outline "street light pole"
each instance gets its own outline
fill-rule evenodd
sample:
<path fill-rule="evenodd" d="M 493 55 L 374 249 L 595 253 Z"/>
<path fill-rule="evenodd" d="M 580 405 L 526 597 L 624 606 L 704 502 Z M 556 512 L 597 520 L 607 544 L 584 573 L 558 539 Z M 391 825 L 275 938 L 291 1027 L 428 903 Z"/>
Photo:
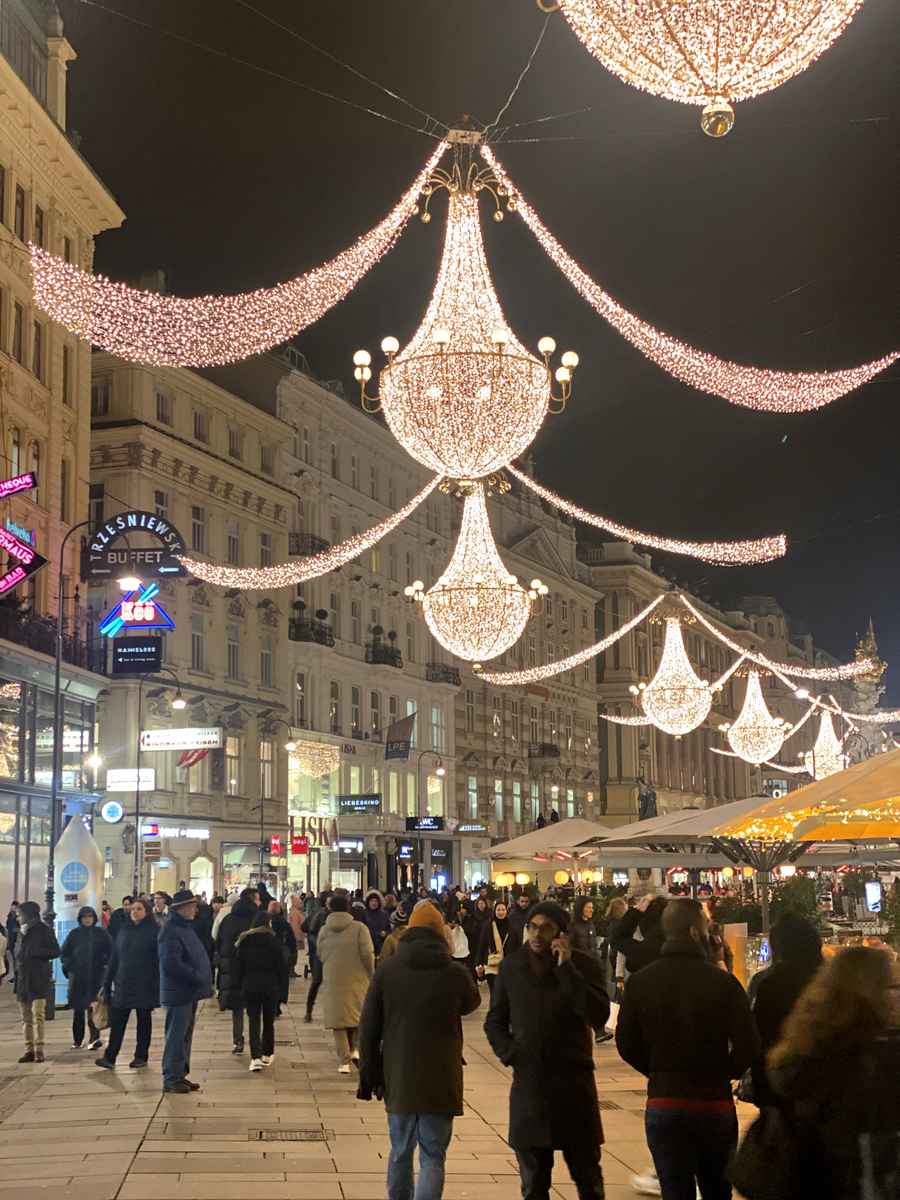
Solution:
<path fill-rule="evenodd" d="M 59 548 L 56 639 L 55 647 L 53 729 L 50 810 L 51 824 L 48 856 L 44 922 L 52 927 L 55 921 L 54 903 L 55 899 L 55 848 L 61 832 L 61 816 L 59 796 L 61 780 L 62 753 L 61 718 L 61 672 L 63 637 L 63 584 L 65 560 L 64 553 L 67 542 L 74 532 L 91 524 L 91 520 L 84 520 L 70 527 L 64 536 Z"/>
<path fill-rule="evenodd" d="M 429 755 L 435 757 L 437 764 L 436 774 L 440 777 L 446 775 L 441 755 L 433 750 L 424 749 L 418 752 L 417 765 L 417 803 L 420 817 L 426 815 L 423 810 L 426 806 L 423 802 L 421 772 L 422 760 L 424 756 Z M 425 866 L 423 859 L 423 839 L 420 834 L 416 839 L 418 844 L 420 865 L 423 873 L 423 882 L 424 884 Z"/>
<path fill-rule="evenodd" d="M 261 794 L 259 800 L 260 826 L 259 851 L 259 878 L 258 882 L 262 883 L 264 864 L 264 833 L 265 823 L 264 808 L 265 798 Z M 289 738 L 284 745 L 285 750 L 290 753 L 296 750 L 296 743 L 293 739 L 291 725 L 282 718 L 269 717 L 266 723 L 266 732 L 270 733 L 278 726 L 283 726 L 288 730 Z"/>
<path fill-rule="evenodd" d="M 156 675 L 163 674 L 170 675 L 176 684 L 177 692 L 173 707 L 183 708 L 185 703 L 181 695 L 181 683 L 175 672 L 162 666 L 159 671 L 146 673 L 140 677 L 138 693 L 135 795 L 135 837 L 132 892 L 135 896 L 139 895 L 142 867 L 142 839 L 140 809 L 140 793 L 142 707 L 144 683 Z"/>

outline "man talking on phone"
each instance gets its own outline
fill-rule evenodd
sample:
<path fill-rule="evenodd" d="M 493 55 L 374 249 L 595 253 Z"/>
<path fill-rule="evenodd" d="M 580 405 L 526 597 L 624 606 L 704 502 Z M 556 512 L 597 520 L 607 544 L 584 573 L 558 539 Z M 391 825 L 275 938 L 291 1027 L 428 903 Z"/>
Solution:
<path fill-rule="evenodd" d="M 594 1076 L 594 1031 L 602 1031 L 610 1013 L 602 965 L 581 951 L 573 950 L 568 937 L 569 915 L 560 905 L 547 900 L 529 909 L 523 946 L 503 959 L 494 987 L 492 1005 L 484 1026 L 487 1038 L 500 1061 L 514 1070 L 510 1099 L 509 1143 L 516 1152 L 522 1183 L 523 1200 L 549 1200 L 555 1149 L 562 1152 L 580 1200 L 603 1200 L 605 1194 L 600 1160 L 603 1135 Z"/>

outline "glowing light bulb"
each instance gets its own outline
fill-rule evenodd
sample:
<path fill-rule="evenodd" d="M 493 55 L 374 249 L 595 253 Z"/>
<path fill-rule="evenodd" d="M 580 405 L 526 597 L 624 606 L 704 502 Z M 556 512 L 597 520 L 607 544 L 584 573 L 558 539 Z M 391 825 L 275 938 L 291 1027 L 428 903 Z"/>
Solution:
<path fill-rule="evenodd" d="M 388 336 L 383 339 L 381 343 L 382 352 L 389 356 L 395 354 L 399 349 L 399 342 L 397 338 L 392 336 Z"/>
<path fill-rule="evenodd" d="M 561 360 L 563 366 L 570 369 L 575 369 L 578 365 L 580 360 L 578 354 L 573 351 L 567 351 L 563 353 Z"/>
<path fill-rule="evenodd" d="M 552 337 L 546 336 L 541 338 L 538 344 L 538 349 L 541 355 L 546 356 L 552 355 L 556 349 L 556 342 Z"/>
<path fill-rule="evenodd" d="M 361 367 L 368 366 L 371 362 L 371 356 L 369 352 L 363 349 L 360 349 L 355 352 L 353 356 L 353 361 L 355 365 Z"/>

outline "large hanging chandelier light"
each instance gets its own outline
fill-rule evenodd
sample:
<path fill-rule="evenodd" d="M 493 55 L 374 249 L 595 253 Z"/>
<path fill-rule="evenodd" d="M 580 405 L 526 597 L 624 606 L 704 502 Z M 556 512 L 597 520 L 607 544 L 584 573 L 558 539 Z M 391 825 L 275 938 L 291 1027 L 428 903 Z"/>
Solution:
<path fill-rule="evenodd" d="M 813 749 L 800 755 L 806 771 L 816 780 L 820 780 L 845 769 L 848 763 L 847 757 L 843 752 L 842 744 L 835 731 L 831 713 L 824 710 L 821 715 L 818 733 Z"/>
<path fill-rule="evenodd" d="M 549 589 L 535 578 L 527 591 L 505 567 L 491 533 L 483 484 L 474 483 L 466 496 L 458 539 L 449 564 L 437 582 L 425 593 L 423 582 L 418 580 L 404 590 L 407 596 L 422 603 L 426 622 L 432 634 L 443 647 L 464 660 L 478 662 L 496 657 L 511 647 L 522 634 L 529 618 L 533 599 Z"/>
<path fill-rule="evenodd" d="M 559 0 L 558 7 L 583 43 L 603 65 L 631 85 L 672 100 L 702 106 L 701 129 L 712 138 L 728 134 L 734 122 L 732 103 L 771 91 L 807 68 L 838 38 L 860 7 L 861 0 L 616 0 Z"/>
<path fill-rule="evenodd" d="M 677 736 L 687 734 L 701 725 L 711 709 L 712 691 L 708 682 L 700 679 L 694 671 L 688 658 L 682 635 L 682 621 L 678 616 L 666 615 L 663 653 L 657 670 L 650 683 L 630 688 L 631 693 L 639 696 L 644 712 L 653 724 L 664 732 Z"/>
<path fill-rule="evenodd" d="M 381 344 L 388 361 L 380 373 L 378 396 L 367 396 L 365 387 L 372 374 L 370 353 L 361 349 L 353 356 L 365 411 L 381 410 L 394 436 L 417 461 L 453 479 L 475 480 L 497 472 L 530 445 L 549 411 L 561 411 L 567 402 L 578 357 L 572 350 L 564 354 L 555 373 L 550 362 L 557 346 L 551 337 L 540 339 L 538 358 L 528 352 L 511 332 L 499 302 L 487 264 L 479 218 L 479 193 L 486 191 L 495 198 L 494 218 L 503 218 L 502 200 L 512 209 L 516 202 L 496 181 L 491 171 L 471 162 L 464 168 L 458 156 L 451 172 L 437 171 L 428 183 L 423 219 L 430 219 L 427 203 L 437 188 L 446 189 L 450 200 L 443 254 L 434 292 L 423 321 L 407 346 L 401 350 L 396 337 L 386 337 Z M 554 377 L 560 389 L 554 393 Z"/>
<path fill-rule="evenodd" d="M 310 778 L 321 778 L 337 770 L 340 764 L 340 750 L 338 746 L 324 743 L 300 741 L 296 743 L 295 747 L 291 755 L 292 760 L 301 774 Z"/>
<path fill-rule="evenodd" d="M 766 706 L 762 692 L 759 672 L 751 669 L 748 674 L 746 692 L 741 712 L 733 723 L 720 725 L 733 751 L 746 762 L 757 765 L 776 757 L 791 727 L 780 717 L 773 717 Z"/>

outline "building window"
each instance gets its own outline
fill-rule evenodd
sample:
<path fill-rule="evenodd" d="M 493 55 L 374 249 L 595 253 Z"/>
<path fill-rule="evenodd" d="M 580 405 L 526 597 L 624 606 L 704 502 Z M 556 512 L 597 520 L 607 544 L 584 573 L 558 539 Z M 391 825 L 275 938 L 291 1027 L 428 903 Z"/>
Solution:
<path fill-rule="evenodd" d="M 240 538 L 239 525 L 237 521 L 229 521 L 227 525 L 226 534 L 226 556 L 228 564 L 234 566 L 240 566 Z"/>
<path fill-rule="evenodd" d="M 24 308 L 20 303 L 14 302 L 14 321 L 12 343 L 12 357 L 22 365 L 24 358 Z"/>
<path fill-rule="evenodd" d="M 195 671 L 205 671 L 205 638 L 204 617 L 200 614 L 193 614 L 191 620 L 191 668 Z"/>
<path fill-rule="evenodd" d="M 376 574 L 381 574 L 381 550 L 380 546 L 374 546 L 371 550 L 371 559 L 370 561 L 371 571 Z"/>
<path fill-rule="evenodd" d="M 510 732 L 511 740 L 518 741 L 520 736 L 520 718 L 519 701 L 515 700 L 510 700 Z"/>
<path fill-rule="evenodd" d="M 504 805 L 503 782 L 502 778 L 494 778 L 494 800 L 495 816 L 498 823 L 503 821 L 504 817 Z"/>
<path fill-rule="evenodd" d="M 399 813 L 399 780 L 397 771 L 390 771 L 388 777 L 388 810 L 392 813 Z"/>
<path fill-rule="evenodd" d="M 154 490 L 154 505 L 156 516 L 168 521 L 169 499 L 168 494 L 161 490 Z"/>
<path fill-rule="evenodd" d="M 259 538 L 259 563 L 260 567 L 268 567 L 272 565 L 272 535 L 267 531 L 260 531 Z"/>
<path fill-rule="evenodd" d="M 445 736 L 444 713 L 442 706 L 438 705 L 431 705 L 431 746 L 433 750 L 440 753 L 444 753 L 445 747 Z"/>
<path fill-rule="evenodd" d="M 194 438 L 203 443 L 208 444 L 209 440 L 209 414 L 204 410 L 196 409 L 193 414 Z"/>
<path fill-rule="evenodd" d="M 339 515 L 332 513 L 330 515 L 330 538 L 332 546 L 337 545 L 341 539 L 341 528 Z"/>
<path fill-rule="evenodd" d="M 370 691 L 370 731 L 373 736 L 379 735 L 382 730 L 381 694 L 377 691 Z"/>
<path fill-rule="evenodd" d="M 301 457 L 303 462 L 308 465 L 310 462 L 310 432 L 308 427 L 303 427 L 301 434 Z"/>
<path fill-rule="evenodd" d="M 502 702 L 500 696 L 494 695 L 492 698 L 492 710 L 491 719 L 492 737 L 499 738 L 502 733 Z"/>
<path fill-rule="evenodd" d="M 260 685 L 270 688 L 274 686 L 273 646 L 271 637 L 267 635 L 260 640 Z"/>
<path fill-rule="evenodd" d="M 399 718 L 400 711 L 399 696 L 391 695 L 388 702 L 388 715 L 389 725 L 395 723 Z"/>
<path fill-rule="evenodd" d="M 173 422 L 173 410 L 172 397 L 167 393 L 158 389 L 155 394 L 156 408 L 156 418 L 159 423 L 165 424 L 171 426 Z"/>
<path fill-rule="evenodd" d="M 242 460 L 243 454 L 243 439 L 241 431 L 237 428 L 229 426 L 228 431 L 228 456 L 238 461 Z"/>
<path fill-rule="evenodd" d="M 540 739 L 539 710 L 536 705 L 531 705 L 529 715 L 529 731 L 530 741 L 533 745 L 539 743 Z"/>
<path fill-rule="evenodd" d="M 105 487 L 103 483 L 89 485 L 89 517 L 91 528 L 96 530 L 103 523 L 105 515 Z M 14 475 L 19 473 L 17 466 L 13 471 Z M 18 430 L 13 430 L 14 434 L 18 435 Z"/>
<path fill-rule="evenodd" d="M 62 398 L 65 405 L 72 407 L 72 349 L 68 344 L 64 343 L 62 349 Z"/>
<path fill-rule="evenodd" d="M 260 444 L 260 469 L 262 473 L 269 475 L 274 475 L 274 469 L 275 451 L 273 446 L 266 444 Z"/>
<path fill-rule="evenodd" d="M 411 772 L 406 772 L 406 816 L 417 816 L 417 779 L 415 774 Z"/>
<path fill-rule="evenodd" d="M 391 543 L 388 548 L 389 566 L 389 576 L 392 581 L 398 582 L 398 556 L 396 544 Z"/>
<path fill-rule="evenodd" d="M 415 630 L 414 622 L 406 622 L 406 656 L 407 662 L 412 662 L 416 661 Z"/>
<path fill-rule="evenodd" d="M 110 407 L 111 390 L 110 381 L 101 379 L 93 381 L 91 389 L 91 417 L 100 417 L 108 415 Z"/>
<path fill-rule="evenodd" d="M 306 727 L 307 723 L 307 709 L 306 680 L 304 672 L 296 672 L 295 677 L 295 695 L 294 700 L 295 720 L 297 725 L 302 728 Z"/>
<path fill-rule="evenodd" d="M 35 440 L 30 444 L 29 457 L 30 459 L 28 469 L 36 475 L 38 479 L 38 489 L 33 493 L 33 497 L 37 503 L 41 503 L 41 489 L 40 485 L 41 475 L 41 447 L 39 442 Z"/>
<path fill-rule="evenodd" d="M 68 523 L 70 518 L 70 466 L 67 458 L 62 458 L 60 464 L 60 519 L 64 522 Z"/>
<path fill-rule="evenodd" d="M 351 765 L 349 769 L 349 795 L 357 795 L 361 794 L 362 788 L 362 768 L 359 766 Z"/>
<path fill-rule="evenodd" d="M 418 744 L 418 721 L 413 721 L 411 737 L 411 747 L 416 748 Z M 406 704 L 406 716 L 411 716 L 417 713 L 417 705 L 415 700 L 407 699 Z"/>
<path fill-rule="evenodd" d="M 411 585 L 414 581 L 414 557 L 411 551 L 406 551 L 405 560 L 406 585 Z"/>
<path fill-rule="evenodd" d="M 565 746 L 566 750 L 571 752 L 574 746 L 573 725 L 573 715 L 570 711 L 566 711 L 564 718 L 564 730 Z"/>
<path fill-rule="evenodd" d="M 534 635 L 529 635 L 528 640 L 528 667 L 532 668 L 537 665 L 536 642 Z"/>
<path fill-rule="evenodd" d="M 475 729 L 475 693 L 473 689 L 465 689 L 465 729 L 466 733 L 473 733 Z"/>
<path fill-rule="evenodd" d="M 64 260 L 68 263 L 72 263 L 73 261 L 71 240 L 67 235 L 63 239 L 63 254 Z"/>
<path fill-rule="evenodd" d="M 521 782 L 515 779 L 512 784 L 513 808 L 513 819 L 516 824 L 521 824 L 522 820 L 522 805 Z"/>
<path fill-rule="evenodd" d="M 342 734 L 341 696 L 341 687 L 338 682 L 332 681 L 330 685 L 329 714 L 329 729 L 332 734 Z"/>
<path fill-rule="evenodd" d="M 567 817 L 571 818 L 575 816 L 575 796 L 574 789 L 570 788 L 566 788 L 566 813 Z"/>
<path fill-rule="evenodd" d="M 226 736 L 225 743 L 225 771 L 226 793 L 233 796 L 241 794 L 241 747 L 240 738 L 236 736 Z"/>
<path fill-rule="evenodd" d="M 351 603 L 351 639 L 354 644 L 361 644 L 361 606 L 359 601 L 353 600 Z"/>
<path fill-rule="evenodd" d="M 396 485 L 393 477 L 389 477 L 388 484 L 388 507 L 395 511 L 396 508 Z"/>
<path fill-rule="evenodd" d="M 378 469 L 375 464 L 371 464 L 369 474 L 370 494 L 371 498 L 377 500 L 379 491 L 378 484 Z"/>
<path fill-rule="evenodd" d="M 359 490 L 359 461 L 357 455 L 353 454 L 351 456 L 351 485 L 355 490 Z"/>
<path fill-rule="evenodd" d="M 274 767 L 273 741 L 269 740 L 260 740 L 259 745 L 259 796 L 261 800 L 268 800 L 273 799 Z"/>
<path fill-rule="evenodd" d="M 569 616 L 569 604 L 567 599 L 560 598 L 560 621 L 564 624 L 568 622 Z"/>
<path fill-rule="evenodd" d="M 13 425 L 10 431 L 10 473 L 12 477 L 21 474 L 21 435 L 19 429 Z"/>
<path fill-rule="evenodd" d="M 45 236 L 45 215 L 44 210 L 36 204 L 34 212 L 34 220 L 33 241 L 39 246 L 43 248 Z"/>
<path fill-rule="evenodd" d="M 197 552 L 206 553 L 206 513 L 204 508 L 200 506 L 192 506 L 191 511 L 192 549 Z"/>
<path fill-rule="evenodd" d="M 351 687 L 351 734 L 354 736 L 360 736 L 362 732 L 361 715 L 361 691 L 359 687 L 355 685 Z"/>
<path fill-rule="evenodd" d="M 338 640 L 341 636 L 341 598 L 340 593 L 335 592 L 331 592 L 329 596 L 329 608 L 332 631 L 333 635 Z"/>
<path fill-rule="evenodd" d="M 333 442 L 330 445 L 330 473 L 333 479 L 340 479 L 339 460 L 339 456 L 337 444 Z"/>
<path fill-rule="evenodd" d="M 240 678 L 239 632 L 237 625 L 228 625 L 226 629 L 226 639 L 227 659 L 226 670 L 228 679 L 237 682 Z"/>
<path fill-rule="evenodd" d="M 478 817 L 478 799 L 477 776 L 470 774 L 467 778 L 467 816 L 475 821 Z"/>
<path fill-rule="evenodd" d="M 0 165 L 0 222 L 6 224 L 6 168 Z"/>
<path fill-rule="evenodd" d="M 541 810 L 540 789 L 539 781 L 533 780 L 530 783 L 531 811 L 531 816 L 532 822 L 536 822 Z"/>
<path fill-rule="evenodd" d="M 25 242 L 25 207 L 26 203 L 25 190 L 19 185 L 17 185 L 15 191 L 14 226 L 14 231 L 16 235 L 21 241 Z"/>

